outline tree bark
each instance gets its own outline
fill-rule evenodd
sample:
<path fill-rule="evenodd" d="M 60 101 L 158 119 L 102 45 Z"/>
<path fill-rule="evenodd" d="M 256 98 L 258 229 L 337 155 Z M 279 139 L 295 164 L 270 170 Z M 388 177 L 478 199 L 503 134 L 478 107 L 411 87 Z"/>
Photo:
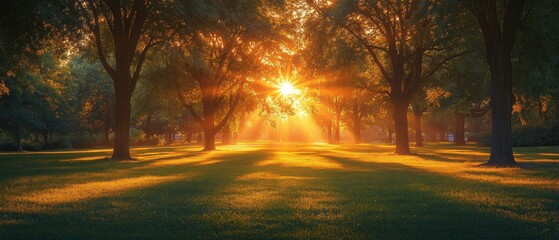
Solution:
<path fill-rule="evenodd" d="M 395 142 L 396 145 L 395 154 L 402 155 L 409 155 L 411 152 L 409 146 L 408 130 L 407 113 L 408 107 L 406 103 L 400 102 L 394 102 L 394 112 L 393 114 L 396 137 Z"/>
<path fill-rule="evenodd" d="M 216 150 L 215 139 L 215 133 L 212 131 L 204 131 L 204 147 L 203 151 L 212 151 Z"/>
<path fill-rule="evenodd" d="M 415 126 L 415 134 L 416 146 L 420 147 L 423 146 L 423 142 L 422 123 L 422 119 L 423 111 L 419 111 L 421 112 L 414 112 L 415 122 L 414 120 Z"/>
<path fill-rule="evenodd" d="M 456 145 L 464 145 L 466 144 L 465 139 L 465 115 L 459 112 L 455 112 L 455 126 L 454 141 Z"/>
<path fill-rule="evenodd" d="M 492 78 L 490 89 L 491 113 L 492 125 L 491 148 L 491 153 L 487 165 L 498 166 L 511 166 L 516 165 L 512 148 L 512 98 L 512 64 L 510 60 L 510 55 L 500 63 L 496 65 L 491 74 Z"/>
<path fill-rule="evenodd" d="M 205 105 L 204 114 L 204 120 L 202 124 L 202 125 L 204 132 L 204 147 L 203 151 L 212 151 L 216 149 L 215 141 L 216 129 L 214 119 L 214 112 L 212 108 L 210 107 L 206 107 Z"/>
<path fill-rule="evenodd" d="M 130 122 L 131 102 L 131 98 L 130 89 L 127 88 L 123 89 L 119 86 L 122 82 L 129 83 L 124 81 L 115 81 L 115 137 L 113 147 L 113 153 L 111 158 L 114 160 L 127 160 L 131 159 L 130 153 L 129 142 L 129 130 Z"/>

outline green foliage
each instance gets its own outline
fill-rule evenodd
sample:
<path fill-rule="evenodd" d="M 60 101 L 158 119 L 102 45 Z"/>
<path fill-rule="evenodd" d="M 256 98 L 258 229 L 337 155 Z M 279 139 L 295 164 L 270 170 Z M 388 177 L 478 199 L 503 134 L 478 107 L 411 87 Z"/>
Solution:
<path fill-rule="evenodd" d="M 30 63 L 20 65 L 16 68 L 12 69 L 5 81 L 7 88 L 10 89 L 9 93 L 0 96 L 0 130 L 7 132 L 17 141 L 27 137 L 32 133 L 41 134 L 46 140 L 50 134 L 57 133 L 67 133 L 72 127 L 72 117 L 75 113 L 70 105 L 72 101 L 66 93 L 70 92 L 71 86 L 68 75 L 64 66 L 59 65 L 61 59 L 60 56 L 56 56 L 48 49 L 44 49 L 36 56 L 40 61 L 35 63 L 29 62 Z"/>
<path fill-rule="evenodd" d="M 512 143 L 514 147 L 544 146 L 559 146 L 559 123 L 551 127 L 524 127 L 512 130 Z M 478 146 L 489 147 L 491 144 L 491 133 L 481 133 L 476 136 L 476 142 Z"/>

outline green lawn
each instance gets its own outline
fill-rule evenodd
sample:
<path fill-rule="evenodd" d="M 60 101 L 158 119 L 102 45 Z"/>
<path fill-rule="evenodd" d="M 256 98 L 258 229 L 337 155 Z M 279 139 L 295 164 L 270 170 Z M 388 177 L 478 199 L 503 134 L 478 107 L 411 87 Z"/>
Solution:
<path fill-rule="evenodd" d="M 134 148 L 133 153 L 139 160 L 128 162 L 112 162 L 104 158 L 110 155 L 110 150 L 61 151 L 34 153 L 0 153 L 0 239 L 137 239 L 141 238 L 180 239 L 411 239 L 559 239 L 559 147 L 518 148 L 514 151 L 523 168 L 501 169 L 476 167 L 488 158 L 488 148 L 463 147 L 441 144 L 414 149 L 416 156 L 396 156 L 391 154 L 393 147 L 386 145 L 352 145 L 332 146 L 320 144 L 239 144 L 208 153 L 195 146 L 142 147 Z"/>

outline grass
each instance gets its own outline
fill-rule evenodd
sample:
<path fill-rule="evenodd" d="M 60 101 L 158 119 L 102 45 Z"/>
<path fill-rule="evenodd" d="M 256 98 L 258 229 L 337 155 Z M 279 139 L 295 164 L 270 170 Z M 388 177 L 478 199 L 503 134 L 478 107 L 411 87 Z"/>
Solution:
<path fill-rule="evenodd" d="M 16 154 L 0 152 L 0 239 L 232 239 L 515 239 L 559 239 L 559 147 L 515 148 L 516 156 L 522 167 L 502 169 L 476 167 L 488 158 L 488 148 L 463 147 L 441 144 L 414 149 L 417 154 L 412 156 L 392 156 L 392 147 L 387 145 L 351 145 L 333 146 L 318 144 L 241 144 L 236 146 L 221 147 L 217 152 L 200 152 L 197 146 L 138 147 L 132 150 L 138 161 L 114 162 L 104 159 L 111 154 L 109 150 L 61 151 Z"/>

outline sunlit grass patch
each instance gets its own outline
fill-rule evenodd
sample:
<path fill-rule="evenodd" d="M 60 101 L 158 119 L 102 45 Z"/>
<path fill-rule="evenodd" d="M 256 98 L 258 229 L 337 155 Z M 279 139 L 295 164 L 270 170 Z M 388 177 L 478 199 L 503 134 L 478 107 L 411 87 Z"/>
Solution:
<path fill-rule="evenodd" d="M 274 180 L 304 180 L 313 179 L 312 177 L 292 176 L 290 176 L 282 175 L 270 172 L 254 172 L 256 173 L 252 173 L 237 177 L 236 180 L 248 180 L 246 181 L 253 180 L 261 179 Z"/>
<path fill-rule="evenodd" d="M 549 209 L 545 209 L 546 200 L 538 200 L 530 198 L 519 197 L 495 193 L 476 191 L 452 191 L 441 194 L 441 196 L 452 198 L 456 200 L 473 204 L 479 208 L 491 212 L 495 212 L 503 215 L 507 217 L 516 218 L 524 221 L 544 223 L 559 219 L 559 212 Z"/>
<path fill-rule="evenodd" d="M 78 158 L 68 159 L 60 160 L 63 162 L 82 161 L 89 161 L 102 160 L 106 160 L 106 158 L 105 157 L 93 156 L 89 156 L 87 157 L 82 157 Z"/>
<path fill-rule="evenodd" d="M 131 178 L 127 178 L 109 181 L 94 182 L 79 184 L 74 184 L 58 188 L 49 189 L 33 193 L 23 196 L 16 197 L 15 200 L 33 203 L 46 204 L 57 204 L 77 202 L 93 198 L 98 198 L 120 193 L 120 192 L 154 186 L 161 183 L 183 179 L 185 176 L 176 175 L 178 176 L 147 176 Z"/>
<path fill-rule="evenodd" d="M 256 165 L 259 166 L 267 166 L 272 165 L 288 167 L 304 167 L 318 169 L 342 169 L 345 167 L 341 164 L 319 156 L 307 155 L 302 155 L 295 151 L 293 152 L 281 151 L 276 153 L 272 158 L 258 162 Z"/>

